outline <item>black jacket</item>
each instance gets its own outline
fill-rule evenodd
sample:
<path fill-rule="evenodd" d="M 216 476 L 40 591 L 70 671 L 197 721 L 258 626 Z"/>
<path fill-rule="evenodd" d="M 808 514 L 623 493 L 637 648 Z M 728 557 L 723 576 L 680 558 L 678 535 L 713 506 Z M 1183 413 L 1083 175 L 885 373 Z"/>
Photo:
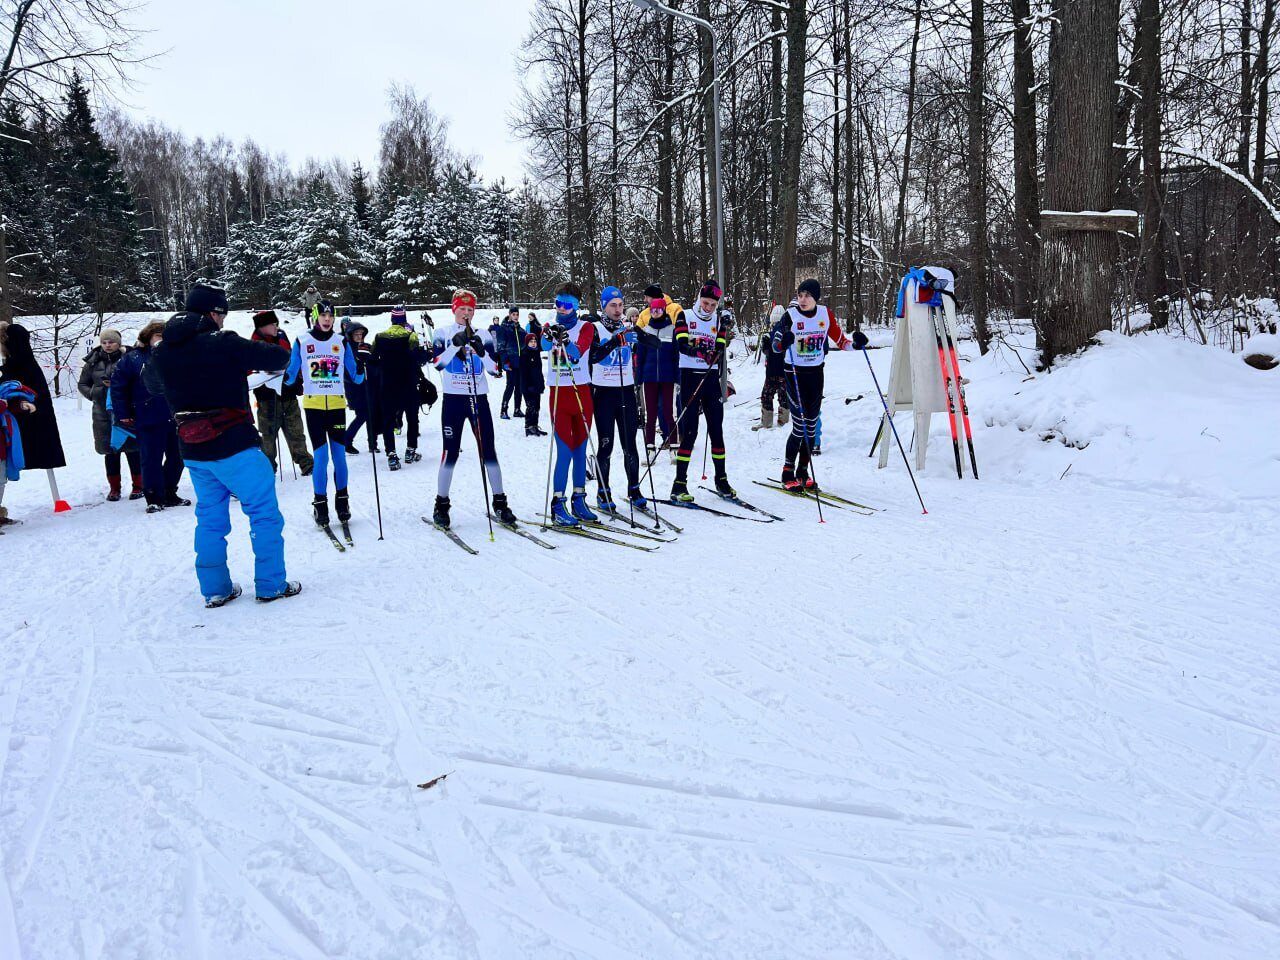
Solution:
<path fill-rule="evenodd" d="M 9 409 L 16 419 L 21 436 L 26 470 L 62 468 L 66 465 L 57 421 L 48 385 L 43 372 L 33 353 L 29 330 L 17 323 L 11 323 L 5 332 L 8 357 L 0 367 L 0 379 L 16 380 L 36 393 L 35 412 L 30 413 L 13 408 Z"/>
<path fill-rule="evenodd" d="M 246 371 L 281 371 L 288 367 L 290 352 L 274 344 L 245 340 L 232 331 L 220 330 L 211 318 L 191 313 L 174 315 L 166 324 L 163 341 L 155 350 L 143 373 L 148 388 L 156 394 L 162 391 L 175 415 L 201 411 L 236 410 L 245 412 L 245 419 L 211 440 L 195 444 L 181 442 L 184 459 L 198 461 L 222 460 L 261 443 L 249 413 L 249 396 Z"/>

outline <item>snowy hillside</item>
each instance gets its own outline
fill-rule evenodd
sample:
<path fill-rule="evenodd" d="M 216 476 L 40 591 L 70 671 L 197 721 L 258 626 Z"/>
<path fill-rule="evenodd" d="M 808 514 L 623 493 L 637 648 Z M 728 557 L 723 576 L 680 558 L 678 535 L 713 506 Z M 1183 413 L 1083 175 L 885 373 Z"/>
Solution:
<path fill-rule="evenodd" d="M 23 523 L 0 536 L 0 851 L 0 958 L 407 958 L 1260 958 L 1280 957 L 1280 738 L 1275 576 L 1280 557 L 1280 371 L 1251 370 L 1236 356 L 1154 336 L 1118 338 L 1031 380 L 1010 351 L 966 362 L 981 481 L 955 479 L 945 422 L 936 420 L 920 485 L 930 513 L 922 517 L 897 452 L 883 472 L 866 456 L 880 411 L 863 357 L 846 353 L 829 361 L 819 479 L 832 490 L 881 508 L 872 517 L 788 499 L 750 483 L 779 472 L 783 431 L 750 432 L 763 369 L 739 358 L 727 431 L 729 475 L 744 497 L 786 518 L 771 524 L 679 513 L 683 536 L 650 554 L 564 538 L 551 553 L 502 532 L 488 542 L 473 444 L 466 442 L 453 488 L 455 528 L 481 551 L 471 558 L 422 523 L 434 494 L 439 408 L 425 425 L 425 462 L 379 476 L 386 540 L 378 542 L 370 456 L 352 460 L 355 549 L 340 556 L 309 523 L 310 484 L 287 471 L 281 487 L 290 575 L 305 583 L 299 599 L 205 611 L 194 587 L 189 510 L 146 516 L 140 503 L 105 504 L 85 406 L 60 400 L 59 420 L 71 465 L 59 478 L 74 511 L 54 517 L 41 475 L 10 485 L 4 502 Z M 548 446 L 501 420 L 497 439 L 513 507 L 530 520 L 544 497 Z M 235 516 L 233 574 L 252 579 L 245 523 Z M 886 384 L 890 350 L 870 352 Z M 666 460 L 654 471 L 661 492 L 673 475 Z"/>

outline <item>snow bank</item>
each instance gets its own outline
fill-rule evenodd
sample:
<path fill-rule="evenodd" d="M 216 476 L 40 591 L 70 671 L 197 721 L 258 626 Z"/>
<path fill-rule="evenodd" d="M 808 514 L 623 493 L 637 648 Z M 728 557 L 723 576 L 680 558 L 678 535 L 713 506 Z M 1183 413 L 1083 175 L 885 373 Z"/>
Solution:
<path fill-rule="evenodd" d="M 1273 496 L 1280 492 L 1280 378 L 1261 376 L 1228 353 L 1166 336 L 1127 337 L 1104 332 L 1101 344 L 1058 364 L 1052 372 L 1027 381 L 1025 371 L 992 354 L 972 365 L 971 405 L 988 427 L 1001 428 L 984 438 L 983 445 L 1006 472 L 1056 477 L 1069 467 L 1071 475 L 1180 492 Z M 1040 447 L 1024 442 L 1028 433 L 1046 442 Z"/>

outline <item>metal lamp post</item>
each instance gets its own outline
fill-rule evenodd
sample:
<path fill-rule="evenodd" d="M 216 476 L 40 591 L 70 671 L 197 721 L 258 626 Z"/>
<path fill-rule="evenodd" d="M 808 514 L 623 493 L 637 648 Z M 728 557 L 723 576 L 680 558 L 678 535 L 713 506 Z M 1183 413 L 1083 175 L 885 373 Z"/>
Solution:
<path fill-rule="evenodd" d="M 716 174 L 716 188 L 714 195 L 713 227 L 717 278 L 723 289 L 728 290 L 724 244 L 724 214 L 720 108 L 720 79 L 718 73 L 719 56 L 716 35 L 711 23 L 693 14 L 673 9 L 656 0 L 631 0 L 638 7 L 667 15 L 693 23 L 706 31 L 710 41 L 711 53 L 712 133 L 714 166 Z M 727 397 L 728 373 L 727 352 L 721 363 L 720 377 L 722 395 Z"/>

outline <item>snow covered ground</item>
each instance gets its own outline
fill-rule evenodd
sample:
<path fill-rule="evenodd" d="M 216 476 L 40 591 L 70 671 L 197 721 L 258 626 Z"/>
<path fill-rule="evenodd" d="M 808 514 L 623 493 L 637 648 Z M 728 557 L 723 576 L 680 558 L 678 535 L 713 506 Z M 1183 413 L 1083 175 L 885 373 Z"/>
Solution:
<path fill-rule="evenodd" d="M 686 534 L 654 555 L 564 539 L 553 554 L 504 533 L 487 542 L 474 449 L 466 445 L 454 489 L 455 525 L 482 553 L 470 558 L 419 521 L 434 495 L 434 458 L 380 478 L 387 540 L 377 542 L 369 456 L 353 464 L 356 549 L 341 556 L 308 524 L 310 484 L 289 474 L 281 486 L 290 572 L 306 586 L 298 600 L 203 611 L 191 568 L 189 511 L 144 516 L 140 503 L 101 504 L 101 462 L 91 451 L 88 411 L 67 400 L 58 408 L 71 465 L 60 478 L 74 511 L 53 517 L 39 475 L 10 486 L 5 503 L 26 522 L 0 538 L 0 849 L 0 958 L 548 957 L 745 958 L 1273 958 L 1280 955 L 1280 725 L 1275 573 L 1280 560 L 1280 371 L 1256 372 L 1231 355 L 1157 337 L 1117 339 L 1033 381 L 1008 351 L 967 364 L 982 481 L 955 479 L 946 427 L 938 418 L 921 485 L 931 513 L 922 517 L 897 454 L 884 472 L 865 456 L 880 412 L 861 355 L 830 361 L 820 480 L 883 511 L 871 517 L 815 508 L 749 484 L 778 470 L 782 432 L 750 433 L 753 404 L 731 411 L 729 472 L 744 496 L 787 517 L 774 525 L 678 514 Z M 529 518 L 543 499 L 547 448 L 512 422 L 498 423 L 500 454 L 516 511 Z M 252 580 L 245 525 L 237 516 L 232 569 Z M 738 365 L 740 401 L 757 391 L 762 368 Z M 438 450 L 438 410 L 422 447 Z M 890 351 L 872 351 L 884 384 Z"/>

